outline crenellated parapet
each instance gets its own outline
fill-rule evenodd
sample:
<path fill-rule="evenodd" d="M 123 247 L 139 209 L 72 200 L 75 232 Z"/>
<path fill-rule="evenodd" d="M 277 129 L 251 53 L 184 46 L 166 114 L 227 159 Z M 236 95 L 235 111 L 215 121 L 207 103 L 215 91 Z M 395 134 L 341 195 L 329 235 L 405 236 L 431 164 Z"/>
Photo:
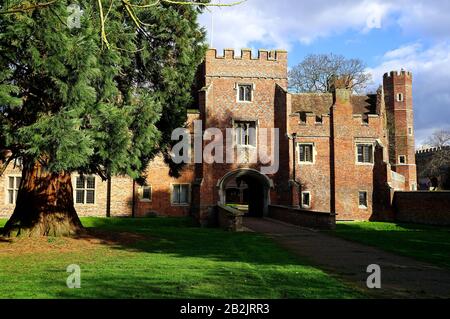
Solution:
<path fill-rule="evenodd" d="M 377 114 L 370 114 L 366 115 L 360 114 L 353 114 L 353 119 L 355 124 L 360 125 L 372 127 L 376 128 L 379 127 L 380 123 L 380 116 Z"/>
<path fill-rule="evenodd" d="M 242 49 L 239 53 L 233 49 L 224 49 L 222 55 L 219 55 L 217 49 L 209 49 L 207 53 L 207 57 L 212 58 L 223 60 L 223 59 L 228 60 L 247 60 L 270 61 L 287 61 L 287 51 L 283 50 L 268 50 L 262 49 L 258 50 L 258 55 L 253 57 L 253 53 L 251 49 Z"/>
<path fill-rule="evenodd" d="M 388 79 L 395 79 L 399 78 L 404 79 L 411 79 L 411 81 L 413 76 L 412 72 L 403 70 L 399 71 L 392 71 L 384 74 L 383 78 L 387 80 Z"/>
<path fill-rule="evenodd" d="M 257 56 L 253 56 L 252 49 L 244 49 L 239 53 L 232 49 L 225 49 L 222 55 L 218 55 L 217 49 L 208 49 L 205 61 L 205 76 L 212 78 L 237 78 L 260 79 L 265 79 L 282 80 L 286 83 L 282 83 L 282 87 L 287 87 L 287 75 L 288 71 L 287 60 L 287 51 L 279 50 L 270 51 L 268 50 L 259 50 Z"/>
<path fill-rule="evenodd" d="M 303 126 L 329 126 L 330 124 L 330 115 L 328 114 L 320 114 L 320 115 L 310 112 L 306 113 L 300 112 L 295 113 L 291 114 L 290 119 L 291 117 L 291 124 L 295 124 Z"/>
<path fill-rule="evenodd" d="M 446 150 L 446 151 L 450 151 L 450 146 L 445 146 L 443 147 L 439 147 L 423 148 L 416 151 L 416 154 L 432 154 L 440 152 Z"/>

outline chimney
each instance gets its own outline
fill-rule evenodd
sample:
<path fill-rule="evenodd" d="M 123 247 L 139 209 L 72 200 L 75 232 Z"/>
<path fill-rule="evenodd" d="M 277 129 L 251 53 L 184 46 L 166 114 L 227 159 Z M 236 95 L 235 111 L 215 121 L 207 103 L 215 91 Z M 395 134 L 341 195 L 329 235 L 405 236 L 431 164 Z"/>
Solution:
<path fill-rule="evenodd" d="M 335 104 L 349 104 L 351 99 L 352 91 L 352 80 L 350 76 L 339 76 L 333 75 L 330 80 L 328 86 L 330 91 L 333 95 L 333 99 Z"/>

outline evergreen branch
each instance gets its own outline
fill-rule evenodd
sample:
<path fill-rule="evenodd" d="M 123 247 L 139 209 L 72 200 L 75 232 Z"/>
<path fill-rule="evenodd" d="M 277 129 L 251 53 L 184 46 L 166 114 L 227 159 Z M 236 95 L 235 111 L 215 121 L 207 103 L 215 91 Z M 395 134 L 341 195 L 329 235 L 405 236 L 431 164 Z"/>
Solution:
<path fill-rule="evenodd" d="M 101 34 L 102 44 L 103 46 L 103 42 L 107 47 L 108 49 L 110 48 L 108 40 L 106 36 L 104 18 L 102 3 L 102 0 L 97 0 L 99 8 L 100 16 L 101 30 Z"/>
<path fill-rule="evenodd" d="M 161 2 L 170 3 L 168 4 L 187 5 L 192 5 L 210 7 L 227 7 L 236 6 L 241 4 L 247 1 L 248 0 L 242 0 L 231 3 L 224 4 L 218 3 L 199 3 L 187 1 L 164 0 L 163 0 L 161 0 Z"/>
<path fill-rule="evenodd" d="M 126 11 L 139 31 L 144 32 L 143 26 L 152 26 L 152 25 L 142 22 L 138 17 L 134 11 L 133 8 L 143 9 L 157 6 L 159 4 L 164 3 L 176 5 L 189 5 L 203 7 L 229 7 L 239 5 L 247 1 L 248 0 L 241 0 L 230 3 L 223 4 L 221 3 L 205 3 L 192 1 L 174 0 L 155 0 L 154 2 L 142 5 L 134 4 L 129 0 L 121 0 L 123 6 Z M 105 29 L 105 21 L 107 18 L 111 9 L 114 0 L 111 0 L 110 6 L 105 17 L 103 10 L 102 0 L 97 0 L 99 10 L 102 46 L 105 45 L 110 50 L 110 46 Z M 0 11 L 0 14 L 23 13 L 32 10 L 47 7 L 57 2 L 59 0 L 53 0 L 45 3 L 38 3 L 34 5 L 26 6 L 27 7 L 20 5 L 10 10 L 4 11 Z"/>
<path fill-rule="evenodd" d="M 110 12 L 111 11 L 114 0 L 111 0 L 111 2 L 108 10 L 106 14 L 104 20 L 105 18 L 105 22 L 106 21 Z"/>
<path fill-rule="evenodd" d="M 59 0 L 53 0 L 46 3 L 40 3 L 33 5 L 27 6 L 25 7 L 21 5 L 18 6 L 13 8 L 14 9 L 4 11 L 0 11 L 0 14 L 5 14 L 20 13 L 24 13 L 31 10 L 48 7 L 49 6 L 57 2 Z"/>
<path fill-rule="evenodd" d="M 156 2 L 149 4 L 145 5 L 141 5 L 129 4 L 133 7 L 142 8 L 146 8 L 153 7 L 157 5 L 162 1 L 159 0 L 154 1 Z"/>

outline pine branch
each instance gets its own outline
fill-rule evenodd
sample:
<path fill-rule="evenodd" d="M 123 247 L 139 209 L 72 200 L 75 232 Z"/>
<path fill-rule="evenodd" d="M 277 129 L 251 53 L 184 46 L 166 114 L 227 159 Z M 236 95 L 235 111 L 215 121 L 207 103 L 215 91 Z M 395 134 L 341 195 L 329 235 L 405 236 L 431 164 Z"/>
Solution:
<path fill-rule="evenodd" d="M 133 9 L 134 8 L 143 9 L 147 9 L 151 7 L 154 7 L 162 3 L 177 5 L 189 5 L 203 7 L 230 7 L 242 4 L 248 0 L 241 0 L 230 3 L 207 3 L 188 1 L 164 0 L 156 0 L 151 3 L 140 5 L 134 4 L 129 0 L 120 0 L 124 8 L 138 29 L 142 29 L 143 26 L 151 26 L 143 22 L 139 19 Z M 59 0 L 53 0 L 46 3 L 39 3 L 32 5 L 25 6 L 21 5 L 17 6 L 10 10 L 0 11 L 0 14 L 25 13 L 25 12 L 37 9 L 45 8 L 57 2 Z M 106 35 L 105 26 L 105 22 L 111 8 L 113 2 L 111 1 L 110 8 L 105 17 L 103 10 L 102 0 L 96 0 L 99 8 L 100 24 L 100 30 L 102 45 L 104 44 L 110 50 L 110 45 Z"/>
<path fill-rule="evenodd" d="M 13 8 L 14 9 L 4 11 L 0 11 L 0 14 L 5 14 L 20 13 L 24 13 L 31 10 L 43 8 L 47 7 L 57 2 L 57 0 L 53 0 L 46 3 L 38 3 L 34 5 L 25 6 L 21 5 L 18 6 Z"/>

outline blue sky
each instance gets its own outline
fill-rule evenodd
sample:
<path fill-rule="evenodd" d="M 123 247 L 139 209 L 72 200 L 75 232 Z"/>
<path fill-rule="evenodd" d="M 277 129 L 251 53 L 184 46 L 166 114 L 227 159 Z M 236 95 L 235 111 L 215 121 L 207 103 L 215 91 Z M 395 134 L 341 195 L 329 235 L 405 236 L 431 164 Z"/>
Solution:
<path fill-rule="evenodd" d="M 200 22 L 207 30 L 214 47 L 220 50 L 224 48 L 285 49 L 289 51 L 289 67 L 296 65 L 309 53 L 331 53 L 342 54 L 347 57 L 356 57 L 364 60 L 373 76 L 372 89 L 381 83 L 383 73 L 403 68 L 414 73 L 414 88 L 413 86 L 417 146 L 424 144 L 428 136 L 438 129 L 450 129 L 450 18 L 450 1 L 446 0 L 351 0 L 317 0 L 313 1 L 295 0 L 248 0 L 237 7 L 214 8 L 200 17 Z M 212 18 L 215 24 L 212 29 Z"/>

